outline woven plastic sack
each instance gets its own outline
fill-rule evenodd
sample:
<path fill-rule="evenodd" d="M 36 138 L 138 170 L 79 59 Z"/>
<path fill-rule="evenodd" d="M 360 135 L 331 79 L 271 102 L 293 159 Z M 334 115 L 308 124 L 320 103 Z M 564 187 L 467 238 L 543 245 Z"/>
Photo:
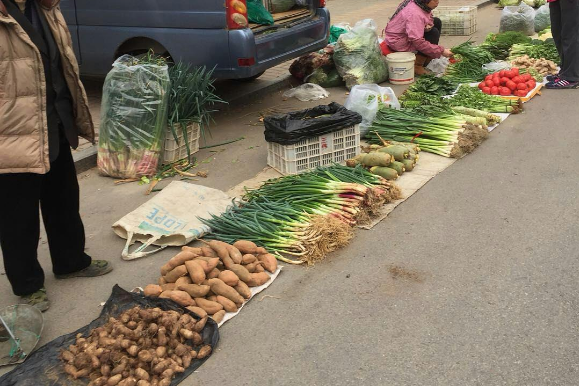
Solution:
<path fill-rule="evenodd" d="M 543 5 L 536 11 L 534 23 L 535 32 L 540 32 L 550 27 L 551 23 L 550 16 L 550 9 L 548 4 Z"/>
<path fill-rule="evenodd" d="M 127 179 L 155 175 L 161 154 L 164 136 L 167 127 L 168 101 L 170 82 L 167 65 L 150 63 L 128 55 L 124 55 L 115 61 L 112 69 L 107 75 L 103 89 L 97 165 L 101 174 L 113 177 Z"/>
<path fill-rule="evenodd" d="M 374 120 L 378 111 L 381 107 L 388 106 L 396 109 L 400 109 L 400 104 L 393 90 L 388 87 L 381 87 L 376 84 L 366 84 L 362 85 L 357 85 L 352 88 L 344 106 L 349 110 L 356 112 L 361 115 L 363 119 L 359 126 L 361 135 L 364 136 Z"/>
<path fill-rule="evenodd" d="M 263 25 L 274 25 L 274 19 L 270 12 L 263 6 L 263 2 L 260 0 L 247 0 L 248 20 L 252 23 Z"/>
<path fill-rule="evenodd" d="M 267 0 L 267 3 L 269 12 L 274 13 L 279 13 L 286 12 L 293 8 L 296 4 L 296 0 Z"/>
<path fill-rule="evenodd" d="M 535 16 L 535 12 L 533 8 L 524 3 L 514 7 L 505 7 L 502 12 L 500 22 L 500 32 L 513 31 L 517 31 L 525 34 L 529 36 L 533 35 L 535 32 L 534 22 Z"/>
<path fill-rule="evenodd" d="M 348 88 L 352 87 L 359 84 L 376 84 L 384 82 L 388 79 L 388 68 L 384 57 L 383 57 L 376 32 L 376 24 L 370 19 L 359 21 L 350 32 L 341 35 L 336 44 L 333 59 L 339 74 L 342 76 Z"/>

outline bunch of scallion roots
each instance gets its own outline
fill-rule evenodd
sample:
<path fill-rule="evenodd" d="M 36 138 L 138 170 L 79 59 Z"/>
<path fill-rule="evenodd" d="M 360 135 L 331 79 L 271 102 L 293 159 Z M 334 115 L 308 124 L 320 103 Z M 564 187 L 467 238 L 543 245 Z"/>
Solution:
<path fill-rule="evenodd" d="M 400 191 L 394 184 L 379 176 L 374 175 L 361 167 L 351 168 L 345 166 L 333 165 L 298 175 L 282 177 L 268 181 L 258 189 L 248 191 L 243 202 L 236 204 L 223 214 L 202 221 L 212 229 L 207 238 L 217 239 L 231 244 L 238 240 L 249 240 L 275 254 L 278 259 L 293 264 L 307 263 L 309 266 L 322 259 L 329 253 L 348 244 L 353 235 L 352 227 L 368 221 L 379 213 L 384 204 L 400 198 Z"/>
<path fill-rule="evenodd" d="M 414 109 L 397 110 L 393 109 L 380 109 L 366 137 L 370 144 L 382 144 L 383 140 L 416 143 L 421 150 L 447 157 L 458 158 L 471 152 L 488 137 L 488 131 L 486 126 L 468 123 L 464 116 L 457 113 L 451 113 L 444 110 L 432 109 L 426 113 L 420 110 Z"/>

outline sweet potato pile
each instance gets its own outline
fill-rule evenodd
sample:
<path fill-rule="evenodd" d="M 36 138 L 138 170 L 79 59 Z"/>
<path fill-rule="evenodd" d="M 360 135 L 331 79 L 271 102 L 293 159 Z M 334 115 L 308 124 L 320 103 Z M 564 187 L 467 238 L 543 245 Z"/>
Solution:
<path fill-rule="evenodd" d="M 211 353 L 211 346 L 204 343 L 201 333 L 207 321 L 207 317 L 197 320 L 187 314 L 181 314 L 176 311 L 164 311 L 159 308 L 146 309 L 135 307 L 115 318 L 111 317 L 105 325 L 91 330 L 88 336 L 77 335 L 76 343 L 60 353 L 60 358 L 64 363 L 64 371 L 74 379 L 86 377 L 90 378 L 89 386 L 169 386 L 175 375 L 184 372 L 194 359 L 203 359 Z"/>
<path fill-rule="evenodd" d="M 217 240 L 213 240 L 206 243 L 205 247 L 199 248 L 183 247 L 182 251 L 167 262 L 161 269 L 161 276 L 157 284 L 152 284 L 145 287 L 144 292 L 146 296 L 154 297 L 169 298 L 203 318 L 209 315 L 218 323 L 223 320 L 226 312 L 236 312 L 241 305 L 251 297 L 250 287 L 260 286 L 270 281 L 270 276 L 267 272 L 274 273 L 277 269 L 277 259 L 263 248 L 258 247 L 251 241 L 238 241 L 231 245 Z"/>

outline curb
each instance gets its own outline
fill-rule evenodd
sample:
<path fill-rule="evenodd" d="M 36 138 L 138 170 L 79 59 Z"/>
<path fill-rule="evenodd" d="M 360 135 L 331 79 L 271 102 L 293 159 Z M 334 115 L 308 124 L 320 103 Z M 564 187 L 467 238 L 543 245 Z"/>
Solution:
<path fill-rule="evenodd" d="M 83 173 L 96 166 L 97 162 L 97 155 L 98 149 L 96 145 L 92 145 L 91 147 L 73 153 L 73 157 L 74 163 L 76 170 L 77 175 Z"/>
<path fill-rule="evenodd" d="M 234 104 L 237 106 L 244 105 L 255 101 L 263 97 L 292 85 L 293 77 L 289 74 L 270 81 L 261 88 L 254 90 L 248 90 L 248 92 L 241 94 L 236 94 L 226 99 L 228 103 L 228 110 Z M 97 154 L 97 147 L 93 145 L 89 148 L 83 150 L 77 153 L 73 154 L 74 163 L 78 174 L 82 173 L 96 166 Z M 482 8 L 494 4 L 495 0 L 481 0 L 474 4 L 477 8 Z"/>

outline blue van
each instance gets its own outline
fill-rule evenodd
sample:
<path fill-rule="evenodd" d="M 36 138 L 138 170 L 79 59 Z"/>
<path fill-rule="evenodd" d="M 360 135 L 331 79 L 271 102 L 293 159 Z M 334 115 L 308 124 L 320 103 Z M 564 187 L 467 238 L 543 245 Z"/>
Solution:
<path fill-rule="evenodd" d="M 322 48 L 326 46 L 329 34 L 330 15 L 325 6 L 325 0 L 301 0 L 289 11 L 272 14 L 276 23 L 270 26 L 255 25 L 248 22 L 246 0 L 61 0 L 61 10 L 68 23 L 82 75 L 86 76 L 103 77 L 108 73 L 114 60 L 124 54 L 140 54 L 152 49 L 156 53 L 169 57 L 174 61 L 183 61 L 198 66 L 215 67 L 215 77 L 222 79 L 248 79 L 257 78 L 266 70 L 283 62 Z"/>

